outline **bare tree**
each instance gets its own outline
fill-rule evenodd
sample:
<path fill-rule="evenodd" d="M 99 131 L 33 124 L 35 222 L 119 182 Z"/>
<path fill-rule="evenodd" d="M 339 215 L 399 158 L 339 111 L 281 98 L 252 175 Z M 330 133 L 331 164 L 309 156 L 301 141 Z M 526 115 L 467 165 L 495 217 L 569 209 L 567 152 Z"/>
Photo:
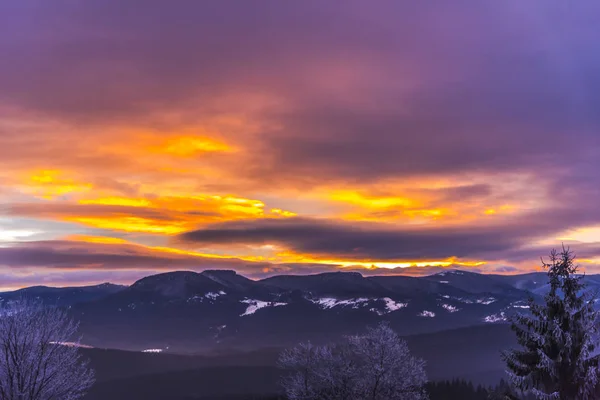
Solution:
<path fill-rule="evenodd" d="M 79 341 L 76 336 L 78 325 L 61 309 L 54 307 L 47 307 L 36 301 L 23 300 L 0 306 L 0 400 L 74 400 L 81 399 L 94 382 L 94 375 L 87 363 L 81 359 L 78 347 Z"/>
<path fill-rule="evenodd" d="M 356 400 L 356 380 L 357 364 L 355 358 L 351 352 L 352 348 L 345 342 L 334 346 L 323 346 L 318 348 L 314 373 L 316 377 L 317 388 L 315 397 L 312 398 L 327 400 Z"/>
<path fill-rule="evenodd" d="M 316 398 L 318 388 L 321 386 L 318 375 L 318 367 L 322 362 L 322 354 L 323 348 L 318 347 L 309 342 L 299 344 L 299 345 L 293 348 L 284 350 L 280 355 L 278 363 L 281 368 L 293 371 L 288 376 L 284 377 L 282 384 L 286 389 L 287 394 L 290 400 L 299 400 Z"/>
<path fill-rule="evenodd" d="M 309 343 L 304 343 L 283 352 L 279 361 L 280 366 L 291 371 L 282 382 L 289 400 L 424 400 L 428 398 L 423 387 L 427 380 L 424 368 L 424 361 L 411 355 L 405 342 L 386 324 L 382 324 L 375 328 L 370 328 L 365 335 L 351 336 L 339 344 L 324 346 L 315 346 Z"/>
<path fill-rule="evenodd" d="M 349 338 L 354 353 L 357 357 L 360 368 L 358 370 L 359 398 L 371 400 L 417 400 L 427 398 L 423 388 L 427 380 L 425 370 L 425 362 L 421 359 L 412 356 L 405 341 L 400 338 L 387 324 L 383 323 L 375 328 L 368 328 L 367 334 Z"/>

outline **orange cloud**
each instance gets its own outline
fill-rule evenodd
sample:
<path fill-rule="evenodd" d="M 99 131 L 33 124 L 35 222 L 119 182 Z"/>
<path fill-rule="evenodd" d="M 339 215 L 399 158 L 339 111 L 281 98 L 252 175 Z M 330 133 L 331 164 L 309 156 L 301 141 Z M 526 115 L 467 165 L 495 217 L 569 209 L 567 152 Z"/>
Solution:
<path fill-rule="evenodd" d="M 207 223 L 240 219 L 272 217 L 286 217 L 295 216 L 293 212 L 277 209 L 266 211 L 262 201 L 231 196 L 207 195 L 185 197 L 174 196 L 139 198 L 114 197 L 84 198 L 74 202 L 50 201 L 38 203 L 28 203 L 14 204 L 9 207 L 10 214 L 14 216 L 34 217 L 62 221 L 74 222 L 96 228 L 117 231 L 172 235 L 196 228 Z"/>
<path fill-rule="evenodd" d="M 515 206 L 497 204 L 498 200 L 494 198 L 483 198 L 475 191 L 476 198 L 469 198 L 468 193 L 463 198 L 453 192 L 466 192 L 469 187 L 458 184 L 445 186 L 433 183 L 421 183 L 420 187 L 415 185 L 388 185 L 383 192 L 377 189 L 377 184 L 351 189 L 325 191 L 321 196 L 339 207 L 341 211 L 338 215 L 333 215 L 351 221 L 397 221 L 407 223 L 434 224 L 445 223 L 467 223 L 477 221 L 483 214 L 488 215 L 505 214 L 515 211 Z"/>
<path fill-rule="evenodd" d="M 75 235 L 70 235 L 64 238 L 64 240 L 78 242 L 96 243 L 107 244 L 125 244 L 129 243 L 127 240 L 115 237 L 101 236 L 86 235 L 74 234 Z"/>
<path fill-rule="evenodd" d="M 346 268 L 352 267 L 370 269 L 387 269 L 430 266 L 433 267 L 447 267 L 451 266 L 472 267 L 479 267 L 485 265 L 486 261 L 460 261 L 455 257 L 439 260 L 434 259 L 430 260 L 408 261 L 404 260 L 392 261 L 389 260 L 385 261 L 374 259 L 357 260 L 353 259 L 333 259 L 325 257 L 316 257 L 291 251 L 277 252 L 276 256 L 269 259 L 271 261 L 276 261 L 282 263 L 306 263 L 332 265 L 336 265 Z"/>
<path fill-rule="evenodd" d="M 27 193 L 47 199 L 51 199 L 68 194 L 75 193 L 80 193 L 90 191 L 93 187 L 93 185 L 86 183 L 81 183 L 65 176 L 65 174 L 57 170 L 40 170 L 32 173 L 24 183 L 22 190 Z"/>
<path fill-rule="evenodd" d="M 183 136 L 181 137 L 169 138 L 163 142 L 160 146 L 153 146 L 149 147 L 150 152 L 164 153 L 177 156 L 190 157 L 201 153 L 222 152 L 233 152 L 234 148 L 220 141 L 208 137 L 196 136 Z"/>
<path fill-rule="evenodd" d="M 151 202 L 145 199 L 132 198 L 120 197 L 102 197 L 104 198 L 87 199 L 83 199 L 78 201 L 79 204 L 88 205 L 86 204 L 105 205 L 127 206 L 136 207 L 147 207 L 151 206 Z"/>

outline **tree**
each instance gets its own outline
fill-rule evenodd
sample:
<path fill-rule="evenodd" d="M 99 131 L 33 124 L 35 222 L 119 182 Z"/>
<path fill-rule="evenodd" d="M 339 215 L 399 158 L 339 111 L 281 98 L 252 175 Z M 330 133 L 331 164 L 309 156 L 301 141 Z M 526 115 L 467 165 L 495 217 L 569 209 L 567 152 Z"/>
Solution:
<path fill-rule="evenodd" d="M 406 343 L 384 322 L 375 328 L 369 328 L 366 334 L 347 337 L 340 343 L 334 345 L 320 346 L 304 343 L 283 352 L 279 360 L 280 366 L 292 372 L 284 378 L 283 385 L 289 400 L 423 400 L 427 398 L 423 387 L 427 380 L 424 368 L 424 361 L 411 355 Z"/>
<path fill-rule="evenodd" d="M 383 323 L 375 328 L 368 328 L 366 335 L 349 337 L 349 340 L 352 348 L 359 361 L 358 373 L 360 378 L 358 381 L 360 398 L 372 400 L 415 399 L 424 398 L 423 387 L 427 380 L 424 370 L 425 362 L 421 359 L 412 356 L 405 341 L 401 339 L 387 324 Z"/>
<path fill-rule="evenodd" d="M 595 393 L 598 385 L 598 357 L 592 355 L 596 347 L 595 339 L 597 332 L 597 313 L 593 308 L 594 300 L 585 293 L 581 275 L 577 274 L 578 267 L 574 263 L 574 255 L 570 250 L 563 247 L 561 252 L 551 251 L 549 263 L 542 261 L 544 267 L 548 269 L 548 274 L 550 289 L 543 304 L 538 304 L 531 298 L 529 302 L 531 315 L 517 314 L 512 320 L 512 328 L 516 334 L 518 343 L 523 348 L 503 353 L 503 358 L 507 365 L 509 378 L 514 386 L 525 393 L 532 393 L 537 399 L 580 400 L 599 398 Z"/>
<path fill-rule="evenodd" d="M 454 379 L 451 381 L 433 382 L 427 383 L 427 389 L 431 400 L 452 400 L 456 399 L 465 400 L 490 400 L 492 393 L 492 389 L 483 387 L 479 384 L 476 388 L 472 382 L 461 379 Z"/>
<path fill-rule="evenodd" d="M 316 392 L 318 387 L 323 386 L 319 381 L 317 366 L 321 364 L 321 348 L 315 346 L 309 342 L 299 344 L 299 345 L 293 348 L 284 350 L 279 357 L 278 363 L 281 368 L 287 369 L 294 372 L 283 378 L 282 383 L 290 400 L 312 399 L 316 398 Z"/>
<path fill-rule="evenodd" d="M 0 307 L 0 400 L 74 400 L 81 399 L 94 382 L 94 375 L 87 363 L 81 359 L 78 347 L 79 342 L 75 336 L 78 326 L 68 316 L 65 311 L 55 307 L 47 307 L 38 302 L 26 300 L 21 300 Z"/>
<path fill-rule="evenodd" d="M 356 398 L 356 366 L 354 358 L 349 352 L 350 348 L 346 343 L 333 346 L 314 346 L 309 341 L 284 351 L 279 358 L 279 366 L 292 372 L 283 378 L 282 384 L 289 400 L 352 400 Z"/>

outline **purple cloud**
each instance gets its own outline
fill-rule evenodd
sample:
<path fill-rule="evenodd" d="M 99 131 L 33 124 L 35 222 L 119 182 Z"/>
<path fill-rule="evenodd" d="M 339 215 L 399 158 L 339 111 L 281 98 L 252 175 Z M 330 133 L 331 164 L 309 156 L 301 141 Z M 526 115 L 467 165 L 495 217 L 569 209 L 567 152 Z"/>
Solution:
<path fill-rule="evenodd" d="M 569 4 L 556 0 L 539 3 L 514 0 L 498 2 L 383 2 L 376 4 L 350 0 L 342 5 L 318 1 L 249 3 L 244 1 L 199 2 L 190 0 L 174 3 L 155 0 L 140 3 L 117 0 L 65 1 L 7 0 L 0 2 L 0 88 L 0 156 L 8 171 L 0 174 L 3 215 L 53 219 L 82 215 L 86 217 L 143 218 L 172 223 L 200 215 L 222 217 L 221 213 L 201 209 L 185 212 L 156 208 L 62 204 L 23 204 L 20 191 L 33 168 L 65 169 L 91 186 L 126 196 L 139 196 L 144 183 L 185 182 L 192 192 L 260 194 L 256 199 L 293 197 L 285 189 L 343 188 L 372 190 L 395 196 L 419 192 L 390 193 L 376 184 L 437 179 L 459 185 L 450 189 L 424 189 L 436 205 L 504 200 L 523 205 L 516 214 L 489 221 L 469 221 L 456 226 L 396 226 L 335 220 L 327 209 L 327 220 L 308 217 L 279 220 L 228 222 L 205 225 L 182 236 L 182 241 L 191 246 L 277 243 L 300 253 L 348 259 L 423 260 L 448 257 L 523 262 L 548 252 L 528 244 L 574 228 L 599 224 L 600 119 L 595 107 L 600 101 L 600 56 L 597 50 L 599 4 L 590 0 Z M 94 268 L 233 268 L 259 275 L 258 270 L 326 270 L 335 266 L 253 264 L 240 261 L 201 260 L 147 252 L 76 246 L 56 241 L 0 247 L 0 261 L 11 267 Z M 140 161 L 149 144 L 126 140 L 143 131 L 165 137 L 176 132 L 212 132 L 212 120 L 226 121 L 224 129 L 213 129 L 239 151 L 212 157 L 202 153 L 174 163 L 160 163 L 150 155 Z M 505 176 L 528 177 L 531 185 L 505 195 L 501 189 L 512 186 Z M 582 255 L 592 258 L 599 253 L 595 244 L 580 244 Z M 390 209 L 368 210 L 390 218 L 398 212 L 393 204 Z M 532 205 L 519 201 L 532 193 L 542 200 Z M 306 208 L 324 210 L 329 203 Z"/>

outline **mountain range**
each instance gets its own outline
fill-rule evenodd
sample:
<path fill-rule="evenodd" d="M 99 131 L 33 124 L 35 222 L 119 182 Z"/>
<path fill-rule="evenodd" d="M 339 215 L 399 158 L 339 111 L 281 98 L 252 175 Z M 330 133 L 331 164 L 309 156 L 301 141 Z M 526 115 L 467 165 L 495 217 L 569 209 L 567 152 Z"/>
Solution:
<path fill-rule="evenodd" d="M 387 320 L 400 335 L 414 335 L 472 326 L 504 323 L 509 315 L 517 311 L 526 311 L 528 298 L 541 299 L 547 288 L 547 276 L 543 272 L 520 275 L 488 275 L 459 270 L 448 270 L 426 277 L 392 276 L 365 277 L 356 272 L 340 272 L 311 275 L 282 275 L 256 281 L 227 270 L 208 270 L 202 272 L 176 271 L 146 277 L 128 286 L 106 284 L 73 288 L 33 287 L 0 294 L 0 302 L 23 297 L 37 298 L 44 302 L 68 308 L 70 312 L 79 321 L 84 343 L 89 346 L 137 351 L 146 350 L 190 354 L 216 352 L 226 349 L 252 350 L 272 346 L 286 346 L 308 339 L 318 342 L 333 340 L 341 335 L 361 332 L 366 326 Z M 600 287 L 600 276 L 591 275 L 584 277 L 591 291 Z"/>

